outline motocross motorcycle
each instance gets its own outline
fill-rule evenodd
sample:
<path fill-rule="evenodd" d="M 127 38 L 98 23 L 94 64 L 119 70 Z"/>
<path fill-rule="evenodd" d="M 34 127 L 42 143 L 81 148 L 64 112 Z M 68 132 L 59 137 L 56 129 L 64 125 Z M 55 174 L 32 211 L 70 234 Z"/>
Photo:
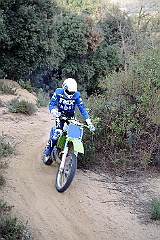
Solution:
<path fill-rule="evenodd" d="M 84 149 L 82 141 L 83 131 L 84 124 L 78 122 L 75 118 L 71 120 L 69 120 L 64 116 L 60 116 L 59 118 L 63 120 L 65 120 L 64 126 L 62 132 L 59 137 L 56 146 L 54 146 L 53 150 L 52 150 L 50 158 L 46 161 L 45 157 L 43 158 L 43 162 L 47 165 L 51 165 L 53 161 L 56 161 L 59 165 L 58 170 L 56 176 L 56 181 L 55 186 L 57 191 L 61 193 L 65 191 L 70 185 L 75 175 L 77 167 L 77 157 L 78 153 L 84 153 Z"/>

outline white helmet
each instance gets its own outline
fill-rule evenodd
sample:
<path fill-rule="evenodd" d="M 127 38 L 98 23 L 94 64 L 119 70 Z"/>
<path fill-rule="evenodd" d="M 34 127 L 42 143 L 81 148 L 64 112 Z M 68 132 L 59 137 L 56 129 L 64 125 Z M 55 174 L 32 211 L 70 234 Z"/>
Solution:
<path fill-rule="evenodd" d="M 69 78 L 67 79 L 63 82 L 62 87 L 64 90 L 64 92 L 67 97 L 67 98 L 71 99 L 76 91 L 77 91 L 77 83 L 73 78 Z"/>

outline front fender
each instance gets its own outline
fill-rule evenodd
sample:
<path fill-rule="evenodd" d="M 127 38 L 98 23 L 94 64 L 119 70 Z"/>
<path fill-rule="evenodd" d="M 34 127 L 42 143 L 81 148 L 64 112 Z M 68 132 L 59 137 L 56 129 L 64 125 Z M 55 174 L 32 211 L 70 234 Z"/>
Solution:
<path fill-rule="evenodd" d="M 68 140 L 68 141 L 73 143 L 74 149 L 74 151 L 81 153 L 83 153 L 84 155 L 84 151 L 83 142 L 82 144 L 81 140 L 74 138 L 69 137 Z"/>

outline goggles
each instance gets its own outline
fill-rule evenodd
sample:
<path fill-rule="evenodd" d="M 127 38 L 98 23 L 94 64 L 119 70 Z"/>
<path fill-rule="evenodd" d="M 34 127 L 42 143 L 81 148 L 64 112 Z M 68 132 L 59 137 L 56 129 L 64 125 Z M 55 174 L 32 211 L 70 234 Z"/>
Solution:
<path fill-rule="evenodd" d="M 65 89 L 66 94 L 70 95 L 74 95 L 75 91 L 70 91 L 67 89 Z"/>

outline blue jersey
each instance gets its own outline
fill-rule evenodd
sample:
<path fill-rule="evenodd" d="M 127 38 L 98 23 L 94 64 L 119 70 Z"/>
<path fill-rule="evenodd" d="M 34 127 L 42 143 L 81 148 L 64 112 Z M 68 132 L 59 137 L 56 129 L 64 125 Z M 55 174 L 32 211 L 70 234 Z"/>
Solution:
<path fill-rule="evenodd" d="M 49 109 L 50 111 L 57 105 L 59 113 L 60 112 L 68 113 L 72 113 L 74 114 L 76 106 L 78 106 L 79 109 L 81 113 L 85 120 L 89 118 L 89 116 L 87 112 L 81 97 L 79 92 L 78 91 L 74 93 L 73 97 L 70 99 L 67 98 L 65 94 L 63 89 L 61 88 L 57 88 L 55 92 L 50 101 L 49 105 Z"/>

